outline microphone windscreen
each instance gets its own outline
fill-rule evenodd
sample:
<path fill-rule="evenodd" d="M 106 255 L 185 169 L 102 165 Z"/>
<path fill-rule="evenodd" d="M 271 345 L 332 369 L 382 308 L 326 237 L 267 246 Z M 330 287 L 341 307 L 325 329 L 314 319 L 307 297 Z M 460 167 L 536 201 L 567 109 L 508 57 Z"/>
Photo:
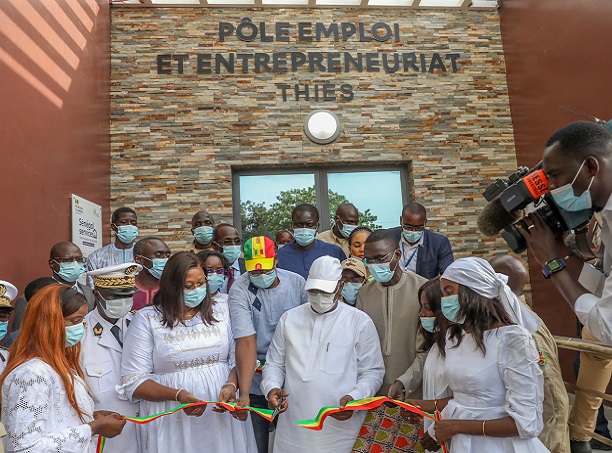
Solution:
<path fill-rule="evenodd" d="M 477 221 L 477 226 L 481 233 L 486 236 L 491 237 L 498 235 L 501 230 L 520 219 L 521 215 L 520 211 L 509 213 L 503 206 L 500 199 L 497 198 L 486 205 L 479 215 Z"/>

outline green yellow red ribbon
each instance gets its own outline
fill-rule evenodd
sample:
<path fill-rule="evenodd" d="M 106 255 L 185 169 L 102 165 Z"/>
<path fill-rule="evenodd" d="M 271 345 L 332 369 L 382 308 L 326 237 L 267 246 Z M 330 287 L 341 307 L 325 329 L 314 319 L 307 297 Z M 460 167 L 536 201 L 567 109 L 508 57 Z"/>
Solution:
<path fill-rule="evenodd" d="M 275 411 L 267 409 L 257 408 L 249 406 L 239 406 L 233 402 L 201 401 L 194 403 L 188 403 L 182 404 L 170 410 L 144 417 L 133 417 L 121 416 L 121 419 L 135 423 L 140 425 L 147 424 L 159 418 L 170 415 L 187 408 L 202 406 L 213 404 L 221 407 L 231 412 L 245 411 L 246 410 L 257 414 L 268 421 L 273 421 L 272 413 Z M 99 436 L 96 453 L 102 453 L 107 438 Z"/>
<path fill-rule="evenodd" d="M 447 442 L 442 441 L 440 444 L 440 445 L 442 449 L 443 453 L 448 453 L 448 449 L 446 443 Z M 441 418 L 440 411 L 438 411 L 436 410 L 434 414 L 435 420 L 437 421 L 441 420 Z"/>
<path fill-rule="evenodd" d="M 350 401 L 342 410 L 336 406 L 326 406 L 322 407 L 317 415 L 314 419 L 297 421 L 296 423 L 302 427 L 313 430 L 322 430 L 325 419 L 330 415 L 347 410 L 354 411 L 375 409 L 386 402 L 392 403 L 406 410 L 420 415 L 435 422 L 434 416 L 421 410 L 420 408 L 405 402 L 399 400 L 395 400 L 387 397 L 374 397 Z"/>

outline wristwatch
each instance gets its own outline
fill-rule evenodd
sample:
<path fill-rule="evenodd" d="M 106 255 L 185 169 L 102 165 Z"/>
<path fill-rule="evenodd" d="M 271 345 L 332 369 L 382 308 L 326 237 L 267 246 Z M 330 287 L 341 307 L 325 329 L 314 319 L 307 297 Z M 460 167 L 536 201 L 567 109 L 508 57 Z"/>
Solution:
<path fill-rule="evenodd" d="M 558 272 L 567 267 L 566 261 L 562 258 L 555 258 L 546 262 L 542 268 L 542 272 L 545 279 L 549 279 L 553 273 Z"/>

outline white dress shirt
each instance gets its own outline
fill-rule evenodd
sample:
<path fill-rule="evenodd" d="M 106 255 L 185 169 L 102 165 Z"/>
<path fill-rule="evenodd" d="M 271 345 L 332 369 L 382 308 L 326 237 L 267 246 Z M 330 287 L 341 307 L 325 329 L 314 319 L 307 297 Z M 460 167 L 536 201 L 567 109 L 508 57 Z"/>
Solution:
<path fill-rule="evenodd" d="M 417 262 L 418 248 L 423 246 L 424 238 L 424 231 L 418 242 L 414 244 L 411 244 L 407 242 L 403 234 L 401 235 L 400 244 L 400 249 L 402 253 L 400 260 L 400 266 L 405 270 L 411 272 L 416 273 Z"/>

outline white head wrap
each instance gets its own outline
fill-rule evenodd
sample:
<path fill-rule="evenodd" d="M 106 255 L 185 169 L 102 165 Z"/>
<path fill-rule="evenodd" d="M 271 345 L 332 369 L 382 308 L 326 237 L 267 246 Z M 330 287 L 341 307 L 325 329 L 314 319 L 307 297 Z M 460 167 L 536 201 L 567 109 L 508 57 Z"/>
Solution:
<path fill-rule="evenodd" d="M 450 264 L 443 273 L 442 278 L 466 286 L 478 294 L 491 299 L 496 298 L 500 299 L 505 310 L 513 321 L 524 328 L 532 334 L 541 327 L 542 322 L 528 307 L 523 304 L 507 285 L 508 277 L 503 274 L 496 273 L 493 268 L 486 260 L 476 257 L 460 258 Z"/>

